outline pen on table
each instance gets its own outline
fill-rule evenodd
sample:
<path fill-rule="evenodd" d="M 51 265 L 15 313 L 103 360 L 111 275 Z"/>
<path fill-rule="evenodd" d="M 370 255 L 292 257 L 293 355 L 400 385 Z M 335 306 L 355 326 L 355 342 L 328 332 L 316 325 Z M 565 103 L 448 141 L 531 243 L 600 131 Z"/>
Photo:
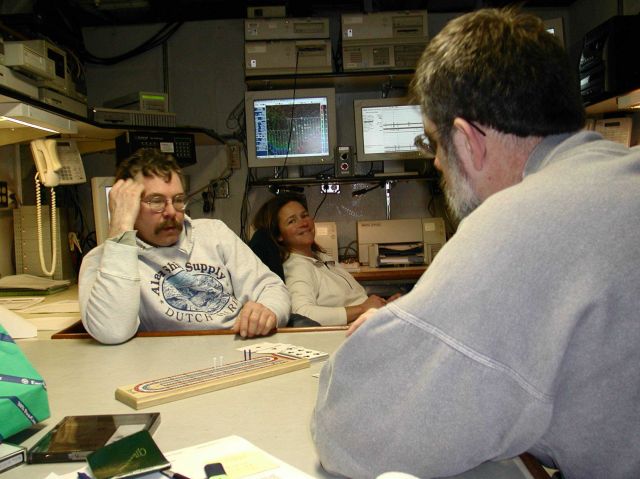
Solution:
<path fill-rule="evenodd" d="M 160 471 L 161 474 L 169 478 L 176 479 L 189 479 L 188 477 L 179 473 L 174 472 L 170 470 L 165 470 L 167 471 Z"/>

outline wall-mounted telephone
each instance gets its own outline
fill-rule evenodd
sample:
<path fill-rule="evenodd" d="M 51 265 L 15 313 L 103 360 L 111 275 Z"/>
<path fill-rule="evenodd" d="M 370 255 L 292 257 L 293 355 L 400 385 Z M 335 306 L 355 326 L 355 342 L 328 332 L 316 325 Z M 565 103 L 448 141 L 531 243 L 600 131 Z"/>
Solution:
<path fill-rule="evenodd" d="M 81 157 L 76 144 L 74 140 L 61 140 L 49 139 L 45 140 L 39 139 L 31 142 L 31 148 L 35 163 L 39 174 L 40 182 L 49 187 L 54 187 L 60 185 L 76 184 L 86 182 L 86 178 Z"/>
<path fill-rule="evenodd" d="M 55 186 L 82 183 L 86 182 L 86 178 L 81 157 L 76 144 L 73 140 L 38 139 L 32 141 L 30 145 L 37 171 L 35 177 L 36 199 L 36 216 L 40 262 L 43 273 L 48 276 L 52 276 L 55 271 L 57 250 L 56 237 L 57 219 L 56 215 Z M 44 260 L 42 230 L 41 197 L 40 183 L 51 188 L 51 227 L 52 249 L 52 263 L 50 268 L 45 267 Z"/>

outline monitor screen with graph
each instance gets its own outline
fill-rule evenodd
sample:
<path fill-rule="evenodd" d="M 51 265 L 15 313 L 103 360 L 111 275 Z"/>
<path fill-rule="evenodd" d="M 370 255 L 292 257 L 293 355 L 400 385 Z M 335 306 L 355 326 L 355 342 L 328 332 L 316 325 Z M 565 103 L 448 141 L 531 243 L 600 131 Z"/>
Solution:
<path fill-rule="evenodd" d="M 256 91 L 245 92 L 245 107 L 247 134 L 248 164 L 250 168 L 292 165 L 305 165 L 330 164 L 333 160 L 333 154 L 336 144 L 335 90 L 330 88 Z"/>
<path fill-rule="evenodd" d="M 421 159 L 420 152 L 414 144 L 415 137 L 423 133 L 423 127 L 421 111 L 419 105 L 410 102 L 408 98 L 386 98 L 380 99 L 354 100 L 354 107 L 357 161 L 380 161 Z"/>
<path fill-rule="evenodd" d="M 110 215 L 109 214 L 109 200 L 108 198 L 109 192 L 115 181 L 115 177 L 92 177 L 91 182 L 92 200 L 93 204 L 94 220 L 96 235 L 96 240 L 97 244 L 103 243 L 108 237 Z"/>

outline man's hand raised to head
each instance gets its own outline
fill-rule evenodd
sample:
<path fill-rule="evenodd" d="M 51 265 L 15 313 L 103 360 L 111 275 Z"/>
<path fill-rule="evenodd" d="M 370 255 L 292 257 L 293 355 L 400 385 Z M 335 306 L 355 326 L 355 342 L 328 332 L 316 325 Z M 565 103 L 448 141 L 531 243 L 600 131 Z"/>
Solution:
<path fill-rule="evenodd" d="M 140 208 L 140 203 L 141 197 L 144 191 L 144 185 L 139 181 L 132 179 L 121 180 L 120 179 L 114 184 L 109 193 L 109 204 L 110 218 L 109 237 L 114 237 L 126 231 L 133 230 Z"/>

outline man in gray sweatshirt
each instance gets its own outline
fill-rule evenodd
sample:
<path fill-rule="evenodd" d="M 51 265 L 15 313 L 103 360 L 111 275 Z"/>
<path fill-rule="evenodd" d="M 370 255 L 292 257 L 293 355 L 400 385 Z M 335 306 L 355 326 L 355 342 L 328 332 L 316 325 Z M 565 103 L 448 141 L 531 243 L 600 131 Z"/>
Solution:
<path fill-rule="evenodd" d="M 266 336 L 273 328 L 287 324 L 290 308 L 290 297 L 282 280 L 259 260 L 247 245 L 221 221 L 209 219 L 190 219 L 185 213 L 187 198 L 183 187 L 181 170 L 173 158 L 153 149 L 142 149 L 118 166 L 117 180 L 110 192 L 110 222 L 109 239 L 88 253 L 82 263 L 79 278 L 79 297 L 82 321 L 88 332 L 101 343 L 115 344 L 128 340 L 138 331 L 222 329 L 231 329 L 243 337 Z"/>
<path fill-rule="evenodd" d="M 598 133 L 583 131 L 584 111 L 573 70 L 562 47 L 544 28 L 541 19 L 512 10 L 484 9 L 453 19 L 428 45 L 418 65 L 413 86 L 423 109 L 425 133 L 419 142 L 441 170 L 449 206 L 462 220 L 456 233 L 409 294 L 355 321 L 354 331 L 323 369 L 311 428 L 321 462 L 329 472 L 356 478 L 369 478 L 388 470 L 407 472 L 423 478 L 451 476 L 488 461 L 511 457 L 527 451 L 549 466 L 560 469 L 566 479 L 640 478 L 640 150 L 602 139 Z"/>

